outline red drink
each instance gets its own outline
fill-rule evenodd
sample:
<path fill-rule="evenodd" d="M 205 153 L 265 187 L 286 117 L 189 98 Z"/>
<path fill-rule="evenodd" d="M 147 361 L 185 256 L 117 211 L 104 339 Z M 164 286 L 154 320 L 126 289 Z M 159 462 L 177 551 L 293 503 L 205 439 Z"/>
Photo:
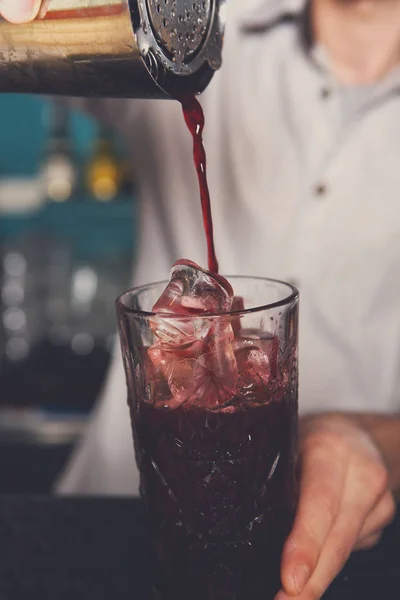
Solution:
<path fill-rule="evenodd" d="M 294 470 L 297 415 L 296 398 L 289 392 L 276 394 L 272 401 L 267 391 L 249 404 L 238 398 L 232 400 L 232 412 L 223 409 L 219 411 L 183 406 L 171 411 L 145 402 L 139 404 L 134 425 L 138 463 L 141 471 L 142 493 L 151 517 L 150 525 L 153 548 L 160 571 L 161 598 L 174 600 L 272 600 L 280 587 L 280 560 L 282 547 L 292 525 L 296 496 Z M 135 405 L 134 399 L 130 398 L 131 407 Z"/>

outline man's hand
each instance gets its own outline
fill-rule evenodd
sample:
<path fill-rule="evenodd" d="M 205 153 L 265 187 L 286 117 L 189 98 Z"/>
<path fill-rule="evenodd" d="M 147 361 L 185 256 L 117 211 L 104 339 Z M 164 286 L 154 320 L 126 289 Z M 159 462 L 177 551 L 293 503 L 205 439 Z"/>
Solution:
<path fill-rule="evenodd" d="M 33 20 L 38 17 L 42 17 L 47 10 L 50 0 L 0 0 L 0 14 L 7 20 L 13 23 L 25 23 Z"/>
<path fill-rule="evenodd" d="M 373 436 L 374 427 L 366 427 L 361 416 L 359 420 L 354 416 L 333 414 L 324 416 L 306 417 L 300 424 L 300 496 L 297 514 L 293 529 L 285 545 L 282 562 L 282 580 L 284 591 L 279 592 L 276 600 L 287 600 L 295 595 L 299 600 L 319 600 L 344 565 L 353 550 L 370 548 L 378 542 L 384 529 L 394 517 L 396 505 L 390 488 L 391 480 L 390 465 L 393 454 L 400 464 L 400 421 L 386 419 L 391 435 Z M 386 438 L 391 445 L 387 455 L 380 442 Z M 386 429 L 381 425 L 377 430 L 380 434 Z"/>

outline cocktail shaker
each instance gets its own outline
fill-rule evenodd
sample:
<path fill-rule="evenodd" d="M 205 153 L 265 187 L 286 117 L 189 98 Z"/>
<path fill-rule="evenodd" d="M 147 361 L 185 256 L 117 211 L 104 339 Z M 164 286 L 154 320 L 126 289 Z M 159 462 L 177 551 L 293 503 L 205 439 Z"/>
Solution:
<path fill-rule="evenodd" d="M 161 98 L 203 91 L 220 65 L 224 26 L 225 0 L 52 0 L 44 18 L 24 25 L 14 25 L 0 20 L 0 92 L 37 93 L 48 95 L 148 98 Z"/>

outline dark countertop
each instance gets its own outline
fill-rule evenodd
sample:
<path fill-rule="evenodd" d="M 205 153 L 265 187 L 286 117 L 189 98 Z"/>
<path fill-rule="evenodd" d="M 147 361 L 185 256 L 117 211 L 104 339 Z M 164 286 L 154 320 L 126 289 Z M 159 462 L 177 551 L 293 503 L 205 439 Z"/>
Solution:
<path fill-rule="evenodd" d="M 0 500 L 0 600 L 145 600 L 149 597 L 150 563 L 145 545 L 146 534 L 141 503 L 136 500 L 110 499 L 63 499 L 2 496 Z M 398 597 L 400 586 L 400 513 L 395 522 L 387 531 L 380 545 L 375 550 L 354 554 L 342 573 L 326 595 L 326 600 L 373 600 Z"/>

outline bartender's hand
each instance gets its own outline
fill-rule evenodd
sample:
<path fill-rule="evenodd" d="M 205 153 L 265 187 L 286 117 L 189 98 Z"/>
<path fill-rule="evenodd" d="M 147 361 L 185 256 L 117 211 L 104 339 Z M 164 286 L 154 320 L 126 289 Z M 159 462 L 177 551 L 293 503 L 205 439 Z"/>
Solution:
<path fill-rule="evenodd" d="M 322 416 L 307 417 L 301 422 L 300 431 L 300 500 L 293 530 L 284 548 L 282 564 L 282 581 L 284 590 L 277 595 L 276 600 L 288 600 L 295 595 L 300 600 L 319 600 L 344 565 L 353 550 L 370 548 L 378 542 L 384 529 L 394 517 L 396 504 L 390 487 L 392 483 L 390 463 L 392 453 L 397 470 L 399 460 L 400 421 L 394 425 L 389 418 L 378 430 L 384 444 L 388 444 L 388 457 L 380 444 L 381 438 L 375 439 L 369 428 L 360 423 L 356 417 L 335 414 Z"/>
<path fill-rule="evenodd" d="M 45 12 L 47 11 L 50 0 L 0 0 L 0 14 L 7 20 L 14 23 L 25 23 L 35 19 L 35 18 L 44 16 Z"/>

